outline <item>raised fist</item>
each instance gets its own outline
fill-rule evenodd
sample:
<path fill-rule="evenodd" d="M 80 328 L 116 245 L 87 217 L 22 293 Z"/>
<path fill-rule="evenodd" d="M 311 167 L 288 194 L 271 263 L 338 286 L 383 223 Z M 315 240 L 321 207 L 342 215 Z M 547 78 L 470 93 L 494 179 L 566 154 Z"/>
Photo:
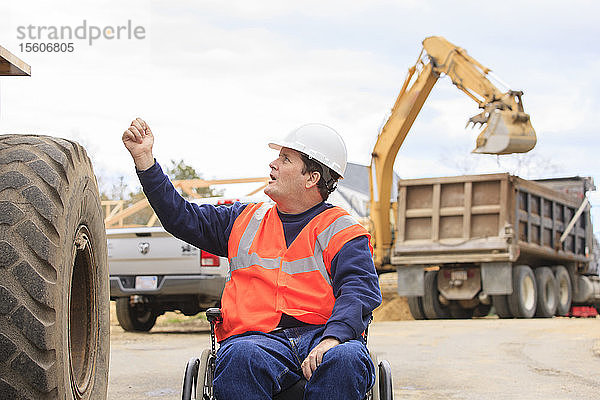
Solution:
<path fill-rule="evenodd" d="M 154 163 L 154 158 L 152 153 L 152 149 L 154 141 L 154 137 L 150 128 L 146 122 L 140 118 L 136 118 L 131 124 L 129 128 L 123 133 L 122 140 L 125 146 L 130 153 L 138 170 L 144 170 L 150 168 Z"/>

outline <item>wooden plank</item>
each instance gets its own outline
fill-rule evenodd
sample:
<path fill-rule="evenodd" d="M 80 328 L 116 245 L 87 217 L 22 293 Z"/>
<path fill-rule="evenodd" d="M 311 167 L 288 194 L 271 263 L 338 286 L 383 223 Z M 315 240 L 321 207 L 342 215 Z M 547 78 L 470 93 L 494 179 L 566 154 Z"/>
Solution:
<path fill-rule="evenodd" d="M 31 67 L 26 63 L 10 52 L 6 49 L 0 45 L 0 76 L 31 76 Z"/>
<path fill-rule="evenodd" d="M 134 214 L 140 210 L 150 206 L 147 199 L 143 199 L 135 203 L 129 207 L 123 210 L 109 218 L 106 218 L 105 221 L 106 228 L 109 228 L 118 223 L 121 227 L 123 224 L 123 220 L 127 217 Z"/>
<path fill-rule="evenodd" d="M 106 219 L 109 220 L 122 210 L 124 203 L 123 199 L 117 202 L 117 203 L 113 209 L 110 213 L 107 213 L 107 215 Z M 110 207 L 110 205 L 107 206 Z"/>
<path fill-rule="evenodd" d="M 268 177 L 259 177 L 255 178 L 240 178 L 230 179 L 208 180 L 199 179 L 181 180 L 176 180 L 172 182 L 175 187 L 179 187 L 184 186 L 188 188 L 200 188 L 207 187 L 213 185 L 229 184 L 248 183 L 253 183 L 258 182 L 267 183 L 271 179 Z"/>
<path fill-rule="evenodd" d="M 462 237 L 465 239 L 469 239 L 471 234 L 471 224 L 472 202 L 472 182 L 465 182 L 464 187 L 464 196 L 463 219 L 463 232 Z"/>
<path fill-rule="evenodd" d="M 146 225 L 148 227 L 152 227 L 156 221 L 157 220 L 157 216 L 154 212 Z"/>
<path fill-rule="evenodd" d="M 252 196 L 265 188 L 268 184 L 268 182 L 261 185 L 261 186 L 247 194 L 246 196 Z"/>
<path fill-rule="evenodd" d="M 440 215 L 441 193 L 441 184 L 433 184 L 433 196 L 431 228 L 431 237 L 433 241 L 439 241 L 440 221 Z"/>

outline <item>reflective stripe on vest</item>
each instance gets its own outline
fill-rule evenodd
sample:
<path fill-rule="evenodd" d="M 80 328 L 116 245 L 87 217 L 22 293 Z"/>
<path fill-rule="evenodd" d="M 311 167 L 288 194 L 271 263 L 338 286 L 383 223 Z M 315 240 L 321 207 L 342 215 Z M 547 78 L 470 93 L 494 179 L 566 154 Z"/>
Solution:
<path fill-rule="evenodd" d="M 230 260 L 230 268 L 226 278 L 226 282 L 230 280 L 232 271 L 256 265 L 260 266 L 266 269 L 276 269 L 281 265 L 282 271 L 291 274 L 319 271 L 328 284 L 332 284 L 330 276 L 323 260 L 323 249 L 327 248 L 332 237 L 337 233 L 351 226 L 359 224 L 348 215 L 344 215 L 339 217 L 317 236 L 317 242 L 319 245 L 315 247 L 314 255 L 302 259 L 291 261 L 281 261 L 281 257 L 273 258 L 264 258 L 255 253 L 248 254 L 244 249 L 249 249 L 255 237 L 261 222 L 266 212 L 270 208 L 267 204 L 263 204 L 256 212 L 243 233 L 238 246 L 238 254 Z"/>

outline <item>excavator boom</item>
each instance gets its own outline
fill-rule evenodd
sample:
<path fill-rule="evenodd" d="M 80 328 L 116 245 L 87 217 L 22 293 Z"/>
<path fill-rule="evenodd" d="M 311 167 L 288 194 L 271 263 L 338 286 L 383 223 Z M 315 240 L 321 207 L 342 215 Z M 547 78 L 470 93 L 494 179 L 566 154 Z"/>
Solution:
<path fill-rule="evenodd" d="M 523 92 L 510 90 L 504 93 L 499 90 L 487 77 L 492 70 L 485 67 L 467 54 L 465 50 L 454 45 L 443 38 L 434 36 L 427 38 L 423 41 L 423 47 L 429 56 L 430 62 L 434 64 L 434 69 L 439 75 L 444 74 L 448 76 L 457 87 L 478 103 L 483 112 L 471 118 L 469 122 L 487 125 L 478 136 L 474 153 L 500 154 L 521 153 L 531 150 L 536 145 L 536 135 L 530 121 L 529 115 L 524 112 L 521 96 Z"/>
<path fill-rule="evenodd" d="M 528 115 L 524 111 L 521 97 L 523 92 L 510 90 L 502 92 L 487 78 L 491 71 L 468 55 L 465 50 L 452 44 L 442 37 L 427 37 L 423 42 L 423 49 L 416 64 L 410 68 L 399 95 L 392 109 L 391 114 L 379 135 L 372 153 L 372 160 L 370 168 L 371 180 L 371 213 L 372 231 L 375 243 L 375 263 L 380 270 L 385 270 L 389 261 L 392 238 L 390 218 L 391 202 L 391 188 L 393 177 L 393 165 L 398 151 L 423 105 L 440 76 L 447 75 L 452 81 L 454 85 L 474 100 L 483 111 L 469 119 L 468 124 L 485 126 L 477 138 L 474 153 L 499 154 L 520 153 L 530 151 L 536 145 L 536 135 Z"/>

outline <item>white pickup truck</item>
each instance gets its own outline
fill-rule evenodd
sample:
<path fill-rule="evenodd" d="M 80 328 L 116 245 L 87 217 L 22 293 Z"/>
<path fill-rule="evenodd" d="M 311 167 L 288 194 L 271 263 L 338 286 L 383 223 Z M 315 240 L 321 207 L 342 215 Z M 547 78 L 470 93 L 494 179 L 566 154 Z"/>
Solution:
<path fill-rule="evenodd" d="M 161 227 L 143 227 L 141 228 L 127 228 L 107 229 L 108 254 L 110 283 L 110 299 L 116 301 L 117 318 L 122 328 L 128 331 L 149 331 L 154 325 L 157 317 L 168 311 L 180 310 L 184 315 L 193 315 L 219 304 L 229 266 L 227 258 L 215 256 L 173 237 Z"/>

